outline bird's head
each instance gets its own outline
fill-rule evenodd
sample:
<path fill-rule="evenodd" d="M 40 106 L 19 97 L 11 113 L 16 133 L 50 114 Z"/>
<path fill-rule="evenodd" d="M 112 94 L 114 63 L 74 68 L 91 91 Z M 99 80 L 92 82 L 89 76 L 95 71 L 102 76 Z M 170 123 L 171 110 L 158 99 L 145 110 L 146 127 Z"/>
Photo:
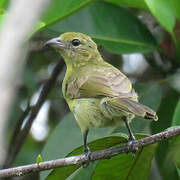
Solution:
<path fill-rule="evenodd" d="M 70 32 L 66 32 L 68 33 L 65 33 L 56 38 L 54 38 L 46 42 L 45 45 L 48 45 L 55 48 L 62 56 L 65 59 L 66 63 L 71 64 L 77 65 L 84 64 L 90 61 L 95 61 L 99 59 L 101 59 L 100 56 L 99 52 L 98 52 L 96 43 L 88 36 L 84 34 L 80 33 Z"/>

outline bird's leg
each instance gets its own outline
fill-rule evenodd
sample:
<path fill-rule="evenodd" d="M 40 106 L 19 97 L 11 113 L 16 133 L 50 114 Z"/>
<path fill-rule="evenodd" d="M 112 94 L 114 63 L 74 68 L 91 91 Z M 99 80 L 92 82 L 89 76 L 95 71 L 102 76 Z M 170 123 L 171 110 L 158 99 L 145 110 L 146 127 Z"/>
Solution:
<path fill-rule="evenodd" d="M 126 117 L 124 117 L 122 118 L 128 130 L 129 134 L 128 145 L 131 145 L 134 140 L 136 140 L 130 128 L 128 121 Z M 133 150 L 132 152 L 133 156 L 135 155 L 136 151 L 137 150 Z"/>
<path fill-rule="evenodd" d="M 86 130 L 83 134 L 84 148 L 84 153 L 86 160 L 86 161 L 83 165 L 83 167 L 87 167 L 89 163 L 90 159 L 90 156 L 91 152 L 88 146 L 87 147 L 87 142 L 88 130 Z"/>

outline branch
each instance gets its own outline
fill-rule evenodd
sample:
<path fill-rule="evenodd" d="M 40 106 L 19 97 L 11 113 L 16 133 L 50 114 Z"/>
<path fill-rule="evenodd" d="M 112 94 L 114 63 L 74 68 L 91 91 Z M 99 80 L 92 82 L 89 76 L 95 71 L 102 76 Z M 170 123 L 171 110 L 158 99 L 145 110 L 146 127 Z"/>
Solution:
<path fill-rule="evenodd" d="M 45 101 L 50 91 L 58 76 L 60 72 L 64 66 L 64 62 L 61 58 L 55 67 L 50 78 L 49 79 L 45 84 L 40 94 L 39 98 L 37 102 L 34 106 L 32 106 L 30 114 L 27 120 L 26 121 L 25 127 L 17 134 L 16 129 L 15 133 L 18 135 L 16 137 L 12 137 L 14 141 L 11 145 L 10 143 L 9 151 L 5 160 L 4 163 L 3 167 L 8 167 L 14 160 L 25 140 L 28 134 L 33 122 L 37 115 L 41 107 Z M 23 121 L 19 122 L 22 123 L 22 122 Z M 19 124 L 18 127 L 19 129 Z"/>
<path fill-rule="evenodd" d="M 25 110 L 21 115 L 16 124 L 10 139 L 10 141 L 7 152 L 8 155 L 8 157 L 11 152 L 12 148 L 16 142 L 16 139 L 18 135 L 21 130 L 21 128 L 25 118 L 26 118 L 29 113 L 31 109 L 30 104 L 30 103 L 29 101 Z"/>
<path fill-rule="evenodd" d="M 131 145 L 127 144 L 122 146 L 105 149 L 100 151 L 92 152 L 90 156 L 91 161 L 94 161 L 100 159 L 109 158 L 115 155 L 125 153 L 132 151 L 137 148 L 143 147 L 151 144 L 159 142 L 163 140 L 172 138 L 173 137 L 180 135 L 180 127 L 177 127 L 170 130 L 167 130 L 163 132 L 144 138 L 143 138 L 139 140 L 133 141 Z M 40 164 L 36 164 L 38 163 L 22 166 L 0 170 L 0 177 L 1 177 L 22 176 L 29 173 L 42 171 L 64 166 L 74 165 L 78 165 L 83 164 L 86 160 L 84 155 L 76 155 L 78 156 L 73 156 L 59 159 L 55 160 L 41 162 Z"/>

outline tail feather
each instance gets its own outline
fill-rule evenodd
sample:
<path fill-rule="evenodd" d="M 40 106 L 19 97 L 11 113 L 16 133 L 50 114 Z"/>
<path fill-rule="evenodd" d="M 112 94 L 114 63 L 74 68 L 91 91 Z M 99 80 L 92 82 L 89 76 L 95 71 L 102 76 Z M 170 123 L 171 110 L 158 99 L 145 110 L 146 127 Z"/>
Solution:
<path fill-rule="evenodd" d="M 149 119 L 157 121 L 158 119 L 158 117 L 154 111 L 148 107 L 144 105 L 130 99 L 124 98 L 113 98 L 106 101 L 106 104 L 112 108 L 114 107 L 115 108 L 120 110 L 121 111 L 125 111 L 133 114 L 139 117 L 141 117 L 145 119 Z"/>

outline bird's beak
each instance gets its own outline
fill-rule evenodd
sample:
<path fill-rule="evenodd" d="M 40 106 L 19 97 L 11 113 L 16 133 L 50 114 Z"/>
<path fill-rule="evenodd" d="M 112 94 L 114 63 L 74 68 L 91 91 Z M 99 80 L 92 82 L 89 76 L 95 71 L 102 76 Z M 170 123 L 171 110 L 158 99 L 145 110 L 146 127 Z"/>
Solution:
<path fill-rule="evenodd" d="M 46 42 L 45 42 L 44 46 L 50 46 L 54 48 L 64 49 L 66 47 L 65 44 L 60 41 L 60 37 L 56 38 L 54 38 L 50 40 L 49 40 Z"/>

